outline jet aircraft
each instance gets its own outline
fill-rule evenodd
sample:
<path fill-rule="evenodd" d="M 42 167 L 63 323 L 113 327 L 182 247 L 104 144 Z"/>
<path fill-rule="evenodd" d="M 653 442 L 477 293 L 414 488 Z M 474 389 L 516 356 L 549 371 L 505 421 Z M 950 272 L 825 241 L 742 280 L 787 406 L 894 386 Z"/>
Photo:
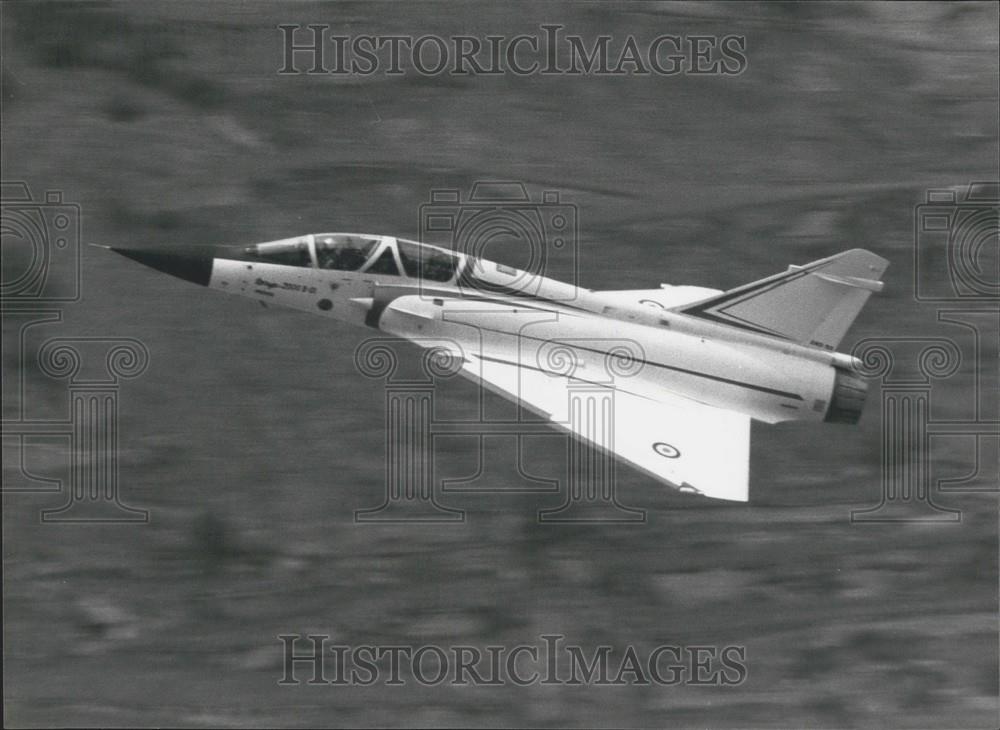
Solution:
<path fill-rule="evenodd" d="M 853 249 L 728 290 L 662 284 L 656 289 L 595 291 L 460 252 L 386 235 L 330 233 L 306 235 L 244 247 L 211 247 L 191 251 L 112 248 L 116 252 L 145 265 L 199 285 L 372 328 L 446 353 L 460 364 L 460 374 L 544 417 L 555 426 L 677 489 L 721 500 L 749 501 L 750 422 L 756 420 L 771 424 L 787 421 L 858 422 L 868 385 L 857 373 L 858 360 L 835 350 L 871 294 L 882 290 L 880 278 L 889 262 L 865 249 Z M 597 415 L 576 412 L 569 394 L 576 386 L 613 396 Z"/>

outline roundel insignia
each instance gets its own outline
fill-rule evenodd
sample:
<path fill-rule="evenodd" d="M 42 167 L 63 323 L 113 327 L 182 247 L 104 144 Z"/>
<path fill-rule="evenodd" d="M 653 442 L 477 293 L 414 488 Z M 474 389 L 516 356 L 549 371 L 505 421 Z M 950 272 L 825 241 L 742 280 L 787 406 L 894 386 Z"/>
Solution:
<path fill-rule="evenodd" d="M 673 459 L 677 458 L 681 455 L 679 450 L 672 445 L 662 442 L 657 442 L 652 445 L 654 451 L 661 456 Z"/>

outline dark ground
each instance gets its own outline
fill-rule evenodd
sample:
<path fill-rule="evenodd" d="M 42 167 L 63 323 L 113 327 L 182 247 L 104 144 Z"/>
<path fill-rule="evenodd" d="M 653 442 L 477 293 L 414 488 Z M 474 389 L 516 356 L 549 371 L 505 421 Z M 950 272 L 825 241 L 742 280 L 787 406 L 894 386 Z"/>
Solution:
<path fill-rule="evenodd" d="M 139 337 L 152 353 L 149 372 L 121 389 L 121 478 L 124 501 L 150 510 L 148 526 L 42 525 L 38 510 L 59 506 L 59 495 L 4 494 L 5 724 L 10 726 L 333 725 L 784 727 L 997 727 L 997 494 L 947 495 L 947 506 L 963 510 L 960 525 L 852 525 L 849 511 L 879 500 L 880 424 L 876 390 L 860 426 L 755 426 L 750 506 L 725 506 L 674 493 L 623 467 L 618 471 L 621 501 L 649 510 L 641 526 L 537 525 L 535 510 L 560 503 L 557 497 L 449 498 L 470 513 L 463 526 L 355 526 L 352 510 L 377 504 L 382 495 L 383 385 L 356 374 L 352 354 L 367 332 L 203 291 L 92 248 L 83 251 L 83 294 L 54 334 Z M 997 177 L 997 5 L 519 5 L 506 9 L 437 4 L 319 5 L 73 4 L 3 3 L 3 178 L 29 181 L 36 194 L 56 187 L 82 206 L 84 240 L 117 246 L 256 242 L 312 231 L 353 230 L 417 236 L 418 209 L 434 186 L 466 188 L 477 179 L 524 180 L 534 192 L 554 187 L 580 208 L 580 283 L 595 289 L 655 287 L 662 281 L 725 288 L 858 245 L 891 259 L 884 294 L 872 300 L 841 349 L 866 336 L 939 334 L 935 308 L 912 299 L 913 208 L 927 189 Z M 750 66 L 738 78 L 280 77 L 280 23 L 328 22 L 345 33 L 514 34 L 556 21 L 579 35 L 745 34 Z M 737 687 L 281 687 L 280 633 L 328 633 L 344 644 L 519 644 L 555 632 L 582 646 L 746 645 L 749 677 Z M 534 471 L 558 470 L 562 451 L 537 449 Z M 939 418 L 961 417 L 959 390 L 938 401 Z M 42 411 L 64 398 L 29 375 Z M 474 387 L 453 382 L 456 408 L 470 414 Z M 966 470 L 955 453 L 935 462 L 942 474 Z M 59 457 L 34 469 L 58 477 Z M 4 380 L 20 374 L 6 351 Z"/>

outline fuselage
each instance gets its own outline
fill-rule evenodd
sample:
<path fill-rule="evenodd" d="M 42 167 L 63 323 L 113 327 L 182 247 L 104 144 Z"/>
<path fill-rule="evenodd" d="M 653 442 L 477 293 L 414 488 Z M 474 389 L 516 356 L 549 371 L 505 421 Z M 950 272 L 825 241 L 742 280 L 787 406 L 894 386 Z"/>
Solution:
<path fill-rule="evenodd" d="M 848 356 L 697 319 L 667 309 L 655 308 L 478 258 L 390 236 L 355 234 L 312 234 L 213 254 L 210 268 L 201 269 L 199 282 L 218 290 L 377 329 L 404 338 L 452 343 L 457 350 L 486 358 L 510 358 L 510 352 L 519 352 L 517 364 L 561 375 L 565 362 L 552 354 L 556 345 L 574 358 L 574 378 L 602 380 L 616 342 L 625 347 L 630 367 L 628 378 L 616 385 L 654 401 L 660 393 L 674 394 L 771 423 L 791 420 L 832 421 L 838 389 L 842 389 L 852 363 Z"/>

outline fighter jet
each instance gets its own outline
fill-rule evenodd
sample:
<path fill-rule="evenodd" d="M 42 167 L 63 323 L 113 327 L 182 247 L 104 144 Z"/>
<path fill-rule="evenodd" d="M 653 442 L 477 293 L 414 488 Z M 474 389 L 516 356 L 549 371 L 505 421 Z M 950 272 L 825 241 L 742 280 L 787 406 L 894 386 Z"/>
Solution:
<path fill-rule="evenodd" d="M 376 329 L 448 355 L 464 376 L 542 416 L 555 426 L 679 490 L 724 500 L 749 501 L 750 421 L 772 424 L 792 420 L 857 424 L 868 385 L 857 373 L 858 360 L 835 350 L 871 294 L 882 290 L 881 276 L 889 262 L 867 250 L 853 249 L 729 290 L 661 284 L 657 289 L 595 291 L 456 251 L 386 235 L 312 234 L 248 246 L 165 251 L 113 248 L 117 253 L 157 270 L 203 286 Z M 581 389 L 600 397 L 587 400 L 570 397 Z"/>

